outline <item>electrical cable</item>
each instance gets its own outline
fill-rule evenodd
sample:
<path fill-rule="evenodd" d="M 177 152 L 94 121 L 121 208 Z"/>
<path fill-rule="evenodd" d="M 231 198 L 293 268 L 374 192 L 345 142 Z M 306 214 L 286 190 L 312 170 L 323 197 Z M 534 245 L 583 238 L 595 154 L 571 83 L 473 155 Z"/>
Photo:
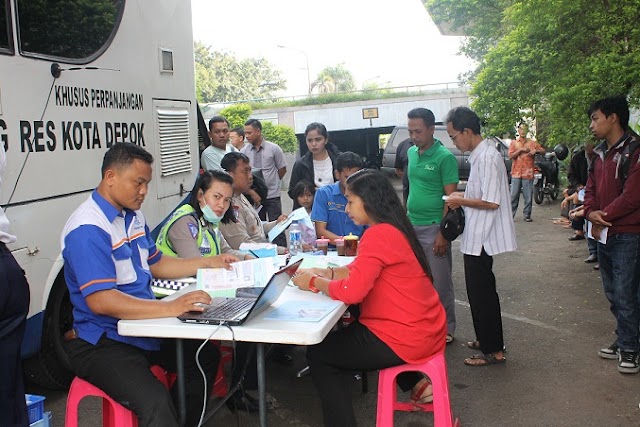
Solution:
<path fill-rule="evenodd" d="M 199 422 L 198 427 L 202 426 L 203 421 L 206 410 L 206 406 L 208 399 L 207 379 L 204 370 L 201 365 L 199 359 L 199 354 L 206 344 L 210 341 L 212 336 L 225 324 L 221 320 L 217 327 L 212 332 L 207 339 L 205 339 L 196 352 L 195 358 L 196 364 L 202 376 L 204 384 L 203 402 L 203 406 Z"/>

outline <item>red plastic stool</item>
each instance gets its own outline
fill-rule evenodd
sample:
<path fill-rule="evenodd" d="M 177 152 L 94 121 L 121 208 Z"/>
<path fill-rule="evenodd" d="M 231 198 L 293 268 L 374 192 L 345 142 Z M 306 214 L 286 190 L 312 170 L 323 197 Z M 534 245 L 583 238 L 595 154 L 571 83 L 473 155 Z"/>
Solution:
<path fill-rule="evenodd" d="M 233 359 L 233 347 L 225 346 L 219 345 L 221 356 L 212 392 L 215 397 L 225 397 L 229 391 L 229 386 L 226 380 L 224 369 L 224 365 Z M 167 385 L 168 389 L 172 387 L 176 380 L 176 373 L 166 373 Z"/>
<path fill-rule="evenodd" d="M 138 421 L 135 414 L 114 400 L 97 387 L 79 377 L 75 377 L 72 382 L 69 390 L 66 408 L 65 423 L 66 427 L 78 427 L 78 408 L 81 400 L 88 396 L 94 396 L 103 398 L 103 427 L 138 427 Z M 168 384 L 165 370 L 159 366 L 152 366 L 151 371 L 166 387 Z"/>
<path fill-rule="evenodd" d="M 438 353 L 422 364 L 415 365 L 406 364 L 380 370 L 379 375 L 376 427 L 393 427 L 394 410 L 405 411 L 415 411 L 416 407 L 425 412 L 434 412 L 434 427 L 450 427 L 459 426 L 458 419 L 454 422 L 450 404 L 447 373 L 444 353 Z M 433 403 L 421 404 L 414 404 L 397 401 L 397 393 L 396 378 L 398 374 L 407 371 L 415 371 L 425 373 L 429 378 L 433 387 Z"/>

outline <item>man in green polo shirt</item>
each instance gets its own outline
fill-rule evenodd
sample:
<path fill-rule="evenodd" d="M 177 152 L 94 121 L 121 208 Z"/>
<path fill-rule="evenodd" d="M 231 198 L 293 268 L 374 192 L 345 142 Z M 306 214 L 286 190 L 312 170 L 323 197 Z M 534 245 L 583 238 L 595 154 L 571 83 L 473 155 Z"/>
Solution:
<path fill-rule="evenodd" d="M 438 140 L 434 138 L 435 124 L 434 114 L 426 108 L 415 108 L 408 113 L 408 130 L 414 145 L 407 151 L 408 161 L 409 196 L 407 203 L 407 213 L 427 257 L 431 271 L 435 288 L 445 309 L 447 320 L 447 343 L 452 343 L 456 326 L 454 292 L 452 277 L 452 261 L 451 244 L 440 234 L 440 223 L 446 210 L 443 197 L 456 191 L 459 178 L 457 161 L 451 152 Z"/>

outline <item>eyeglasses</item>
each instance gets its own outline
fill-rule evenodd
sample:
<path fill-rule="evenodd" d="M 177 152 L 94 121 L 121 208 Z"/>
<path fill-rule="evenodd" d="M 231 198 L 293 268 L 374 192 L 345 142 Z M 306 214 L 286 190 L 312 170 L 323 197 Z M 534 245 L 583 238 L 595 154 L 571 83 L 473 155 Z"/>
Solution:
<path fill-rule="evenodd" d="M 457 137 L 457 136 L 461 135 L 459 134 L 463 132 L 460 131 L 455 134 L 457 135 L 451 136 L 450 135 L 451 140 L 455 142 L 455 140 Z"/>

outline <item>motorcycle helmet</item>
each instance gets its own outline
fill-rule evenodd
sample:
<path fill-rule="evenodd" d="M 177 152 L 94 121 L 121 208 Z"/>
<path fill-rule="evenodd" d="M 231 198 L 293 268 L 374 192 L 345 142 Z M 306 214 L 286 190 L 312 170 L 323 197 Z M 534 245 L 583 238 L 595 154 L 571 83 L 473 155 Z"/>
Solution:
<path fill-rule="evenodd" d="M 557 144 L 554 148 L 553 150 L 556 155 L 557 158 L 562 161 L 562 160 L 566 159 L 569 153 L 569 151 L 568 147 L 564 144 Z"/>

